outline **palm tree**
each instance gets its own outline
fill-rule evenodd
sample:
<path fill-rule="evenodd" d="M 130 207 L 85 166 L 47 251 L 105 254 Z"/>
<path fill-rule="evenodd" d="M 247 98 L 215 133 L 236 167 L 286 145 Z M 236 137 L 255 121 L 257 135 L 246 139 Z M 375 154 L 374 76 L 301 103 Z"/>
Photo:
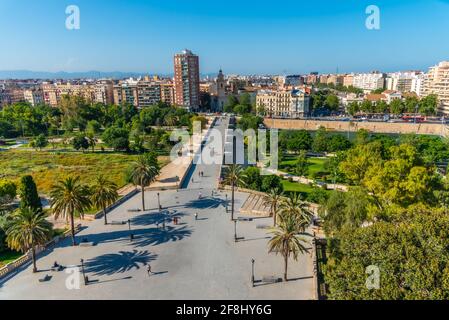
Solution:
<path fill-rule="evenodd" d="M 89 132 L 90 133 L 87 133 L 86 137 L 88 141 L 88 143 L 92 150 L 92 152 L 95 152 L 95 147 L 98 141 L 93 133 Z"/>
<path fill-rule="evenodd" d="M 177 117 L 172 114 L 170 114 L 166 116 L 164 120 L 165 125 L 168 126 L 172 127 L 176 125 L 177 121 Z"/>
<path fill-rule="evenodd" d="M 145 211 L 145 201 L 144 197 L 145 187 L 152 183 L 158 175 L 160 170 L 157 164 L 157 158 L 155 163 L 154 157 L 146 155 L 142 155 L 132 164 L 131 178 L 134 184 L 140 186 L 142 191 L 142 210 Z"/>
<path fill-rule="evenodd" d="M 225 183 L 231 185 L 232 189 L 232 204 L 231 219 L 234 220 L 234 205 L 235 199 L 234 195 L 235 191 L 235 186 L 241 186 L 245 185 L 244 178 L 243 170 L 241 166 L 240 165 L 232 164 L 227 169 L 224 180 Z"/>
<path fill-rule="evenodd" d="M 277 216 L 279 212 L 279 206 L 283 198 L 283 191 L 278 188 L 273 188 L 275 189 L 271 189 L 269 193 L 265 196 L 264 203 L 265 206 L 269 206 L 270 207 L 270 211 L 273 216 L 273 225 L 275 228 L 276 224 Z"/>
<path fill-rule="evenodd" d="M 8 247 L 14 250 L 19 250 L 25 253 L 31 249 L 33 266 L 33 273 L 37 272 L 36 261 L 36 246 L 43 245 L 50 239 L 52 228 L 52 224 L 45 219 L 46 217 L 42 210 L 38 209 L 32 209 L 28 207 L 24 208 L 21 208 L 12 215 L 12 221 L 6 231 L 7 236 L 6 240 Z"/>
<path fill-rule="evenodd" d="M 301 221 L 294 216 L 283 213 L 281 214 L 282 218 L 278 226 L 271 229 L 270 232 L 273 236 L 269 241 L 269 252 L 281 253 L 284 259 L 284 280 L 288 282 L 288 260 L 290 256 L 293 256 L 294 260 L 297 261 L 299 255 L 309 251 L 306 247 L 307 242 Z"/>
<path fill-rule="evenodd" d="M 113 182 L 106 179 L 103 175 L 99 175 L 96 179 L 94 184 L 91 188 L 91 194 L 90 196 L 92 204 L 97 208 L 103 210 L 104 220 L 104 224 L 107 225 L 107 215 L 106 208 L 116 202 L 119 196 L 117 191 L 118 189 L 117 185 Z"/>
<path fill-rule="evenodd" d="M 72 240 L 73 246 L 76 246 L 75 236 L 74 215 L 77 211 L 83 219 L 85 209 L 86 211 L 91 205 L 91 201 L 89 197 L 89 190 L 85 185 L 81 184 L 79 176 L 75 177 L 69 177 L 64 180 L 58 181 L 52 188 L 50 192 L 51 204 L 56 220 L 61 216 L 66 217 L 66 220 L 70 219 Z"/>
<path fill-rule="evenodd" d="M 313 215 L 309 209 L 308 204 L 302 201 L 300 193 L 290 193 L 288 197 L 282 199 L 279 208 L 280 214 L 279 216 L 281 220 L 291 216 L 295 218 L 302 226 L 303 230 L 310 224 L 311 219 Z"/>

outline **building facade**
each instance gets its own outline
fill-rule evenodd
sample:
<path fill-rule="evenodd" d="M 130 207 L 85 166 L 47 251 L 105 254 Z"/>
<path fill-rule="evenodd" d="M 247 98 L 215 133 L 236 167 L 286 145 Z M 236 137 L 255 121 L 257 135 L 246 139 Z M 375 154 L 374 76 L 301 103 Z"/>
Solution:
<path fill-rule="evenodd" d="M 385 74 L 376 72 L 372 72 L 374 73 L 366 73 L 358 74 L 354 75 L 354 82 L 353 86 L 360 89 L 367 91 L 371 91 L 379 89 L 383 89 L 385 85 Z"/>
<path fill-rule="evenodd" d="M 198 109 L 200 105 L 200 87 L 199 64 L 199 57 L 191 52 L 192 51 L 186 49 L 181 53 L 174 56 L 174 71 L 175 73 L 174 82 L 175 104 L 191 109 Z"/>
<path fill-rule="evenodd" d="M 435 66 L 430 67 L 429 71 L 426 76 L 424 82 L 423 91 L 423 95 L 426 96 L 433 94 L 437 95 L 439 103 L 438 111 L 445 115 L 449 115 L 449 61 L 444 61 Z"/>
<path fill-rule="evenodd" d="M 256 100 L 256 105 L 257 109 L 262 108 L 268 116 L 283 118 L 298 118 L 306 116 L 309 112 L 310 97 L 307 94 L 300 90 L 281 90 L 277 91 L 271 90 L 261 90 L 257 93 Z"/>
<path fill-rule="evenodd" d="M 403 72 L 389 73 L 385 81 L 385 89 L 402 92 L 415 92 L 416 88 L 418 84 L 417 82 L 420 78 L 419 79 L 420 72 L 410 71 L 412 72 Z"/>
<path fill-rule="evenodd" d="M 43 91 L 39 88 L 36 88 L 32 89 L 27 89 L 23 91 L 24 98 L 25 102 L 26 102 L 33 106 L 44 104 Z"/>

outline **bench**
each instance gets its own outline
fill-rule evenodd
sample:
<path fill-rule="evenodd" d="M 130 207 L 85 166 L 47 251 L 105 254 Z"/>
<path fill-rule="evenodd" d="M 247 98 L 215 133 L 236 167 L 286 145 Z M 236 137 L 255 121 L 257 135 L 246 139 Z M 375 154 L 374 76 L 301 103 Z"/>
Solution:
<path fill-rule="evenodd" d="M 49 276 L 47 273 L 44 278 L 40 279 L 39 278 L 39 282 L 47 282 L 51 280 L 52 278 L 52 276 Z"/>
<path fill-rule="evenodd" d="M 282 282 L 282 278 L 277 277 L 273 276 L 263 276 L 262 278 L 262 282 L 267 283 L 277 283 Z"/>
<path fill-rule="evenodd" d="M 94 243 L 92 242 L 82 242 L 78 245 L 81 247 L 89 247 L 94 246 Z"/>
<path fill-rule="evenodd" d="M 126 211 L 131 212 L 139 212 L 142 210 L 140 209 L 129 209 Z"/>
<path fill-rule="evenodd" d="M 239 216 L 238 221 L 249 222 L 253 221 L 253 218 L 244 217 L 240 217 Z"/>
<path fill-rule="evenodd" d="M 267 229 L 272 228 L 268 225 L 258 225 L 257 224 L 256 229 Z"/>
<path fill-rule="evenodd" d="M 109 224 L 114 225 L 123 225 L 127 223 L 124 221 L 113 221 Z"/>
<path fill-rule="evenodd" d="M 58 272 L 63 271 L 65 268 L 63 266 L 59 265 L 55 267 L 54 265 L 51 269 L 51 271 Z"/>

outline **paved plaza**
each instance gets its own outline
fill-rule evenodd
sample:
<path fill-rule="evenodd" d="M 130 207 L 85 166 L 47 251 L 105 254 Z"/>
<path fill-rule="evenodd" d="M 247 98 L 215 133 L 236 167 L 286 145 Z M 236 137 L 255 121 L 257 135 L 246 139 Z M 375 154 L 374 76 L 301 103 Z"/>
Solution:
<path fill-rule="evenodd" d="M 108 214 L 108 221 L 130 221 L 134 240 L 130 241 L 128 225 L 103 225 L 102 219 L 91 222 L 77 235 L 78 242 L 84 238 L 95 245 L 71 247 L 71 240 L 67 239 L 40 255 L 37 264 L 40 272 L 33 274 L 29 264 L 19 269 L 18 273 L 0 281 L 0 299 L 199 299 L 313 299 L 313 269 L 310 254 L 301 255 L 298 261 L 289 260 L 289 277 L 292 281 L 271 284 L 260 282 L 263 278 L 272 276 L 282 278 L 284 266 L 282 256 L 267 252 L 268 234 L 261 226 L 272 224 L 272 218 L 261 218 L 248 222 L 237 222 L 237 236 L 243 238 L 236 243 L 234 239 L 234 224 L 231 220 L 230 212 L 226 212 L 226 192 L 211 192 L 216 188 L 221 165 L 200 165 L 193 165 L 184 189 L 159 192 L 163 211 L 158 210 L 157 190 L 145 192 L 148 212 L 128 212 L 141 206 L 141 193 L 135 196 Z M 85 271 L 91 282 L 86 286 L 82 281 L 79 289 L 68 290 L 66 286 L 67 272 L 49 270 L 55 261 L 64 266 L 80 266 L 80 259 L 84 259 Z M 244 193 L 236 193 L 237 212 L 249 195 Z M 251 259 L 255 259 L 255 269 L 256 287 L 251 286 Z M 52 277 L 48 282 L 39 282 L 46 274 Z M 151 264 L 153 274 L 149 277 L 146 264 Z M 177 226 L 173 222 L 174 217 L 180 218 Z M 224 131 L 226 123 L 222 123 L 219 130 Z M 199 177 L 199 171 L 204 172 L 204 177 Z M 227 200 L 231 198 L 228 191 Z M 203 196 L 200 200 L 199 193 Z"/>

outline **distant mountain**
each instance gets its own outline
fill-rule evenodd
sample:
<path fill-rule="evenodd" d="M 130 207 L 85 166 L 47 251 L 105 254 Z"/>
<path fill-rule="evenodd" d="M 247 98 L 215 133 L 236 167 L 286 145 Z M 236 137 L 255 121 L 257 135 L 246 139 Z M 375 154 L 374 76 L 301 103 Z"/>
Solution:
<path fill-rule="evenodd" d="M 132 77 L 142 77 L 146 75 L 154 75 L 151 73 L 125 72 L 116 71 L 110 72 L 91 71 L 81 72 L 66 72 L 62 71 L 58 72 L 43 72 L 39 71 L 19 70 L 0 70 L 0 80 L 7 79 L 16 79 L 20 80 L 27 79 L 62 79 L 66 80 L 71 79 L 96 79 L 105 78 L 122 79 Z M 215 72 L 213 73 L 209 73 L 201 74 L 200 76 L 202 79 L 207 77 L 211 78 L 215 78 L 219 73 Z M 158 74 L 159 76 L 164 77 L 173 77 L 173 74 Z"/>
<path fill-rule="evenodd" d="M 122 78 L 136 77 L 148 75 L 148 73 L 124 72 L 115 71 L 113 72 L 101 72 L 97 71 L 77 72 L 46 72 L 23 70 L 0 71 L 0 79 L 77 79 L 86 78 L 90 79 L 107 78 L 124 79 Z"/>

